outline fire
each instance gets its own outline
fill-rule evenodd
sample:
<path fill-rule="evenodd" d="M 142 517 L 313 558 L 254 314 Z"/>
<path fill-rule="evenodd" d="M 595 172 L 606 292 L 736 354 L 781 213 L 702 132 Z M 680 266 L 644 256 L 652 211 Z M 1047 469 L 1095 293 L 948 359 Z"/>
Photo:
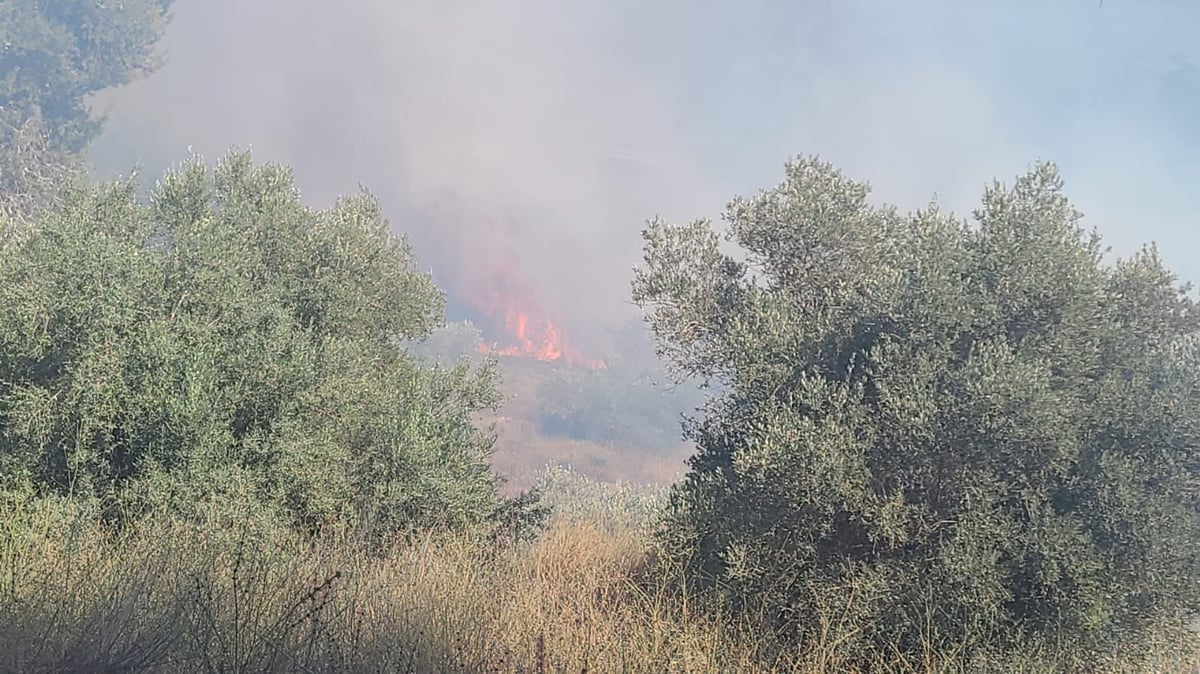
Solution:
<path fill-rule="evenodd" d="M 497 344 L 480 343 L 477 347 L 478 352 L 502 356 L 522 356 L 544 361 L 560 361 L 574 365 L 579 365 L 594 369 L 603 369 L 607 364 L 602 360 L 584 358 L 579 351 L 566 345 L 563 331 L 549 319 L 536 320 L 520 309 L 514 309 L 506 312 L 504 327 L 514 340 L 503 347 Z"/>
<path fill-rule="evenodd" d="M 501 324 L 508 337 L 504 345 L 483 343 L 477 346 L 478 352 L 504 356 L 522 356 L 544 361 L 559 361 L 595 369 L 606 368 L 604 360 L 585 358 L 579 350 L 569 345 L 565 331 L 545 314 L 532 299 L 532 294 L 518 280 L 517 268 L 510 254 L 505 262 L 485 283 L 483 292 L 471 298 L 477 309 Z"/>

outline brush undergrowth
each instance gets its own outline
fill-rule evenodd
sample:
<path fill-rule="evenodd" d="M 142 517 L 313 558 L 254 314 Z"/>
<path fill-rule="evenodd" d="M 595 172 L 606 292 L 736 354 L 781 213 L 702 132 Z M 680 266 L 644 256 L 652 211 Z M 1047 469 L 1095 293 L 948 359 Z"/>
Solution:
<path fill-rule="evenodd" d="M 634 511 L 646 494 L 615 486 L 606 502 L 603 484 L 589 483 L 570 515 L 557 517 L 536 540 L 498 544 L 482 536 L 428 533 L 404 540 L 382 553 L 347 536 L 305 541 L 283 529 L 218 511 L 201 523 L 154 519 L 116 534 L 100 527 L 94 511 L 63 501 L 6 499 L 0 527 L 0 670 L 30 672 L 409 672 L 413 673 L 690 672 L 849 672 L 841 646 L 855 630 L 834 612 L 819 620 L 824 638 L 806 653 L 789 652 L 749 618 L 727 619 L 669 569 L 657 566 L 644 530 L 635 519 L 623 528 L 612 513 Z M 879 672 L 1054 671 L 1067 667 L 1045 652 L 969 664 L 955 660 L 953 648 L 931 649 L 920 662 L 880 653 Z M 1166 647 L 1153 664 L 1115 665 L 1114 671 L 1185 671 L 1186 661 Z M 542 482 L 561 506 L 570 497 L 564 486 L 579 478 L 556 468 Z"/>

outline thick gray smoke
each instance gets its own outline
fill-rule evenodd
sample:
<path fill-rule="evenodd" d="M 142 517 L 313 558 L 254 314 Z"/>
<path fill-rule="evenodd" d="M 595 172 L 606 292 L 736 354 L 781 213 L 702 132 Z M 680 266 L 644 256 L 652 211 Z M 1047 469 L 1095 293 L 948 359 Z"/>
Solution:
<path fill-rule="evenodd" d="M 121 169 L 141 158 L 149 168 L 184 157 L 187 146 L 212 158 L 234 145 L 252 148 L 259 158 L 291 163 L 305 192 L 318 203 L 363 184 L 382 197 L 396 227 L 409 232 L 439 281 L 460 297 L 477 294 L 500 273 L 543 310 L 565 316 L 577 333 L 629 314 L 627 271 L 638 255 L 638 231 L 645 217 L 685 202 L 694 209 L 704 194 L 720 194 L 704 181 L 675 133 L 683 115 L 642 71 L 620 8 L 599 3 L 590 12 L 551 2 L 331 2 L 304 0 L 180 0 L 166 45 L 171 61 L 156 77 L 105 100 L 114 120 L 97 153 L 107 169 Z"/>
<path fill-rule="evenodd" d="M 1154 116 L 1166 106 L 1161 96 L 1138 108 L 1128 102 L 1128 87 L 1170 70 L 1174 83 L 1200 82 L 1186 37 L 1166 30 L 1182 22 L 1180 11 L 1159 3 L 1063 2 L 1052 9 L 1031 0 L 979 3 L 922 0 L 896 5 L 849 0 L 714 2 L 566 2 L 550 0 L 176 0 L 176 17 L 164 44 L 171 61 L 158 75 L 97 101 L 112 121 L 94 156 L 101 172 L 124 172 L 140 161 L 151 174 L 186 157 L 189 146 L 212 160 L 233 146 L 252 147 L 258 159 L 291 163 L 308 198 L 317 205 L 364 185 L 380 196 L 395 227 L 410 234 L 423 261 L 463 307 L 498 280 L 516 285 L 579 340 L 635 313 L 627 301 L 629 269 L 639 258 L 641 222 L 657 212 L 676 220 L 715 215 L 728 197 L 774 183 L 787 155 L 814 151 L 874 184 L 879 198 L 914 208 L 934 196 L 962 213 L 974 204 L 986 180 L 1014 175 L 1037 157 L 1061 158 L 1073 197 L 1119 245 L 1157 237 L 1170 251 L 1197 239 L 1179 223 L 1199 169 L 1193 155 L 1168 153 L 1180 140 Z M 1145 206 L 1139 190 L 1155 203 L 1150 222 L 1124 223 L 1113 217 Z"/>

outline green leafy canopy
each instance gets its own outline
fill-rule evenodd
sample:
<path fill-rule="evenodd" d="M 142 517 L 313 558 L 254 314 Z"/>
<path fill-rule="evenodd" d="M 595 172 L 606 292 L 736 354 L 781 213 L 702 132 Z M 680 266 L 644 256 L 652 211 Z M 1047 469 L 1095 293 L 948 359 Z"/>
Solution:
<path fill-rule="evenodd" d="M 368 524 L 382 533 L 412 526 L 460 526 L 483 520 L 496 509 L 496 481 L 486 462 L 493 437 L 472 423 L 473 412 L 498 402 L 492 366 L 427 366 L 412 360 L 402 344 L 425 336 L 442 321 L 443 297 L 428 276 L 417 271 L 407 242 L 390 234 L 376 201 L 368 194 L 342 199 L 328 211 L 305 208 L 286 168 L 253 164 L 248 154 L 234 151 L 210 170 L 196 158 L 165 174 L 146 203 L 135 198 L 133 181 L 75 191 L 63 208 L 48 212 L 26 227 L 0 221 L 0 475 L 43 491 L 96 501 L 114 518 L 147 511 L 194 512 L 206 504 L 236 501 L 307 527 Z"/>
<path fill-rule="evenodd" d="M 645 230 L 645 263 L 635 273 L 634 292 L 679 375 L 715 378 L 723 387 L 688 430 L 701 449 L 675 493 L 664 542 L 736 606 L 766 608 L 796 640 L 814 640 L 822 617 L 836 612 L 859 629 L 847 638 L 867 652 L 937 643 L 967 650 L 1053 643 L 1085 656 L 1198 609 L 1200 590 L 1200 309 L 1151 248 L 1109 265 L 1098 236 L 1083 230 L 1054 165 L 1041 162 L 1011 185 L 990 185 L 970 224 L 932 208 L 908 215 L 868 203 L 868 188 L 815 157 L 790 161 L 782 185 L 730 202 L 725 215 L 736 255 L 721 251 L 719 233 L 706 221 L 676 226 L 653 220 Z"/>

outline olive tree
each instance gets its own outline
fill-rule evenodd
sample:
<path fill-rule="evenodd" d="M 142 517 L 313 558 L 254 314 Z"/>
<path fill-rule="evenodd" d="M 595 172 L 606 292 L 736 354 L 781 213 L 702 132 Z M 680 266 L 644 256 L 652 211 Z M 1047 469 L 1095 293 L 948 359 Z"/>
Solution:
<path fill-rule="evenodd" d="M 443 297 L 428 276 L 418 271 L 405 239 L 391 235 L 377 203 L 368 193 L 343 199 L 326 211 L 304 206 L 286 167 L 254 164 L 246 153 L 234 152 L 210 169 L 196 158 L 162 176 L 147 202 L 136 198 L 134 180 L 74 191 L 63 207 L 45 212 L 25 228 L 0 218 L 0 473 L 6 482 L 97 503 L 114 519 L 153 510 L 187 514 L 209 503 L 239 498 L 306 528 L 367 523 L 380 533 L 412 526 L 465 526 L 490 516 L 497 506 L 496 481 L 486 461 L 493 437 L 471 423 L 472 413 L 498 401 L 492 367 L 432 366 L 413 361 L 403 343 L 423 337 L 442 321 Z"/>
<path fill-rule="evenodd" d="M 0 130 L 7 132 L 31 121 L 39 123 L 54 146 L 73 152 L 81 152 L 99 132 L 102 124 L 89 111 L 87 96 L 104 89 L 123 85 L 154 72 L 163 61 L 155 47 L 168 22 L 171 0 L 123 0 L 119 2 L 97 2 L 93 0 L 8 0 L 0 6 L 0 73 Z"/>
<path fill-rule="evenodd" d="M 38 208 L 58 201 L 65 182 L 80 179 L 80 157 L 92 140 L 101 132 L 103 120 L 91 114 L 88 97 L 99 91 L 128 84 L 157 70 L 163 59 L 155 48 L 168 22 L 171 0 L 122 0 L 118 2 L 98 2 L 94 0 L 6 0 L 0 3 L 0 213 L 10 218 L 27 216 Z"/>
<path fill-rule="evenodd" d="M 710 378 L 722 386 L 687 430 L 699 448 L 685 480 L 675 488 L 664 541 L 694 577 L 716 589 L 734 607 L 765 612 L 789 639 L 812 644 L 831 615 L 849 627 L 842 646 L 868 660 L 884 651 L 910 653 L 933 644 L 967 653 L 1039 646 L 1085 659 L 1197 611 L 1200 592 L 1200 309 L 1151 247 L 1110 264 L 1098 234 L 1084 230 L 1053 164 L 1039 163 L 1010 185 L 991 184 L 969 222 L 931 207 L 909 215 L 868 202 L 869 188 L 814 157 L 789 161 L 782 184 L 728 204 L 724 236 L 707 220 L 676 226 L 652 220 L 645 230 L 644 264 L 635 272 L 634 291 L 677 375 Z"/>

